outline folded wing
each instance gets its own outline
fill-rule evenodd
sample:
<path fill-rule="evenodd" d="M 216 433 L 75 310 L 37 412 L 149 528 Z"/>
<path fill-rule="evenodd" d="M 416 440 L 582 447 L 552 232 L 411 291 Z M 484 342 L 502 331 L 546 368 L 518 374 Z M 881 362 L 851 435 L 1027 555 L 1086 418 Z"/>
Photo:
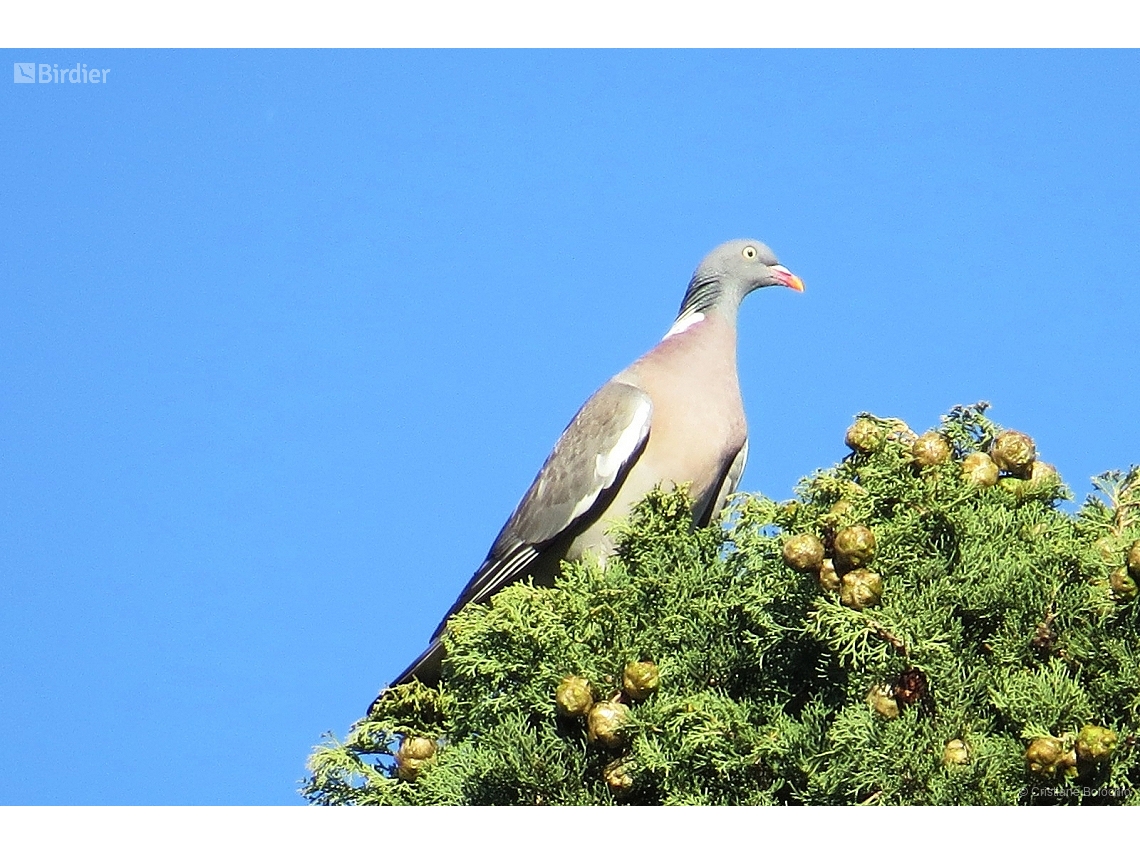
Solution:
<path fill-rule="evenodd" d="M 526 576 L 533 563 L 549 545 L 574 532 L 577 527 L 593 519 L 613 497 L 631 466 L 635 463 L 648 441 L 653 405 L 645 391 L 626 383 L 611 380 L 592 396 L 570 422 L 524 496 L 494 542 L 487 556 L 433 635 L 438 638 L 448 618 L 470 602 L 484 602 L 502 588 Z"/>

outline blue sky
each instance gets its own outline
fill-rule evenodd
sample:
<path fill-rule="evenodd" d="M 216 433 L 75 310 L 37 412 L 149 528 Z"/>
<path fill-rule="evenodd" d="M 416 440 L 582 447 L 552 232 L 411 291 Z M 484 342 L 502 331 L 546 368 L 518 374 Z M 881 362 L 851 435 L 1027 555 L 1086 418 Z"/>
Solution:
<path fill-rule="evenodd" d="M 800 477 L 843 456 L 842 432 L 860 409 L 904 418 L 921 431 L 953 405 L 990 399 L 997 421 L 1027 431 L 1082 497 L 1092 474 L 1140 461 L 1136 283 L 1140 260 L 1140 57 L 1137 52 L 336 52 L 32 50 L 0 50 L 4 62 L 112 68 L 105 84 L 0 84 L 0 609 L 0 803 L 293 804 L 310 747 L 328 730 L 342 734 L 385 682 L 419 652 L 581 401 L 668 329 L 694 266 L 718 242 L 743 235 L 765 240 L 808 285 L 804 295 L 776 288 L 750 296 L 741 313 L 740 365 L 753 446 L 742 488 L 786 499 Z"/>

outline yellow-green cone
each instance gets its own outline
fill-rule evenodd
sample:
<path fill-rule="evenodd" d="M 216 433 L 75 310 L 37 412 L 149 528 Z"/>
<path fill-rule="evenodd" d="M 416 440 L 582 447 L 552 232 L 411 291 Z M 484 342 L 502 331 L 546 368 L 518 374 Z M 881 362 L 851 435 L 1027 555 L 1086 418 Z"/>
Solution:
<path fill-rule="evenodd" d="M 871 453 L 877 450 L 882 446 L 886 433 L 885 429 L 868 418 L 859 418 L 848 429 L 845 436 L 845 444 L 854 451 L 862 453 Z"/>
<path fill-rule="evenodd" d="M 1050 736 L 1037 738 L 1032 740 L 1026 750 L 1025 757 L 1029 771 L 1042 777 L 1054 777 L 1058 771 L 1075 765 L 1075 751 L 1066 751 L 1063 741 L 1055 737 Z"/>
<path fill-rule="evenodd" d="M 822 541 L 813 534 L 808 533 L 792 536 L 785 542 L 782 552 L 784 562 L 790 567 L 799 571 L 812 572 L 817 572 L 822 565 L 825 553 Z"/>
<path fill-rule="evenodd" d="M 880 602 L 882 591 L 882 578 L 878 573 L 867 569 L 860 569 L 849 572 L 840 578 L 840 601 L 845 605 L 858 611 L 876 605 Z"/>
<path fill-rule="evenodd" d="M 864 525 L 855 525 L 840 530 L 835 536 L 833 549 L 834 553 L 833 557 L 837 571 L 843 572 L 866 566 L 874 558 L 876 551 L 876 541 L 874 533 Z"/>
<path fill-rule="evenodd" d="M 872 709 L 880 716 L 886 719 L 897 719 L 900 715 L 900 707 L 889 686 L 882 684 L 873 687 L 868 694 L 867 700 Z"/>
<path fill-rule="evenodd" d="M 911 450 L 912 456 L 917 465 L 924 468 L 943 464 L 949 460 L 952 452 L 950 445 L 943 435 L 935 431 L 929 431 L 920 436 L 914 443 Z"/>
<path fill-rule="evenodd" d="M 831 593 L 835 593 L 839 591 L 841 586 L 841 579 L 831 559 L 825 559 L 822 563 L 819 572 L 819 579 L 821 588 L 826 592 Z"/>
<path fill-rule="evenodd" d="M 585 716 L 589 711 L 594 701 L 593 693 L 590 684 L 585 678 L 573 674 L 564 678 L 560 683 L 555 692 L 555 701 L 559 714 L 569 717 L 576 717 Z"/>
<path fill-rule="evenodd" d="M 960 766 L 968 764 L 970 760 L 969 751 L 967 746 L 963 740 L 959 739 L 951 739 L 945 745 L 942 760 L 944 766 Z"/>
<path fill-rule="evenodd" d="M 1120 567 L 1113 570 L 1109 576 L 1109 583 L 1115 596 L 1122 601 L 1129 601 L 1135 599 L 1138 593 L 1138 586 L 1136 581 L 1126 568 Z"/>
<path fill-rule="evenodd" d="M 623 689 L 630 699 L 641 701 L 648 697 L 658 689 L 660 678 L 659 669 L 653 662 L 645 661 L 629 663 L 623 671 Z"/>
<path fill-rule="evenodd" d="M 591 742 L 599 742 L 605 747 L 613 749 L 621 746 L 625 740 L 623 729 L 628 717 L 629 709 L 626 705 L 616 702 L 603 701 L 593 705 L 588 715 L 588 737 Z"/>
<path fill-rule="evenodd" d="M 1112 730 L 1095 725 L 1087 724 L 1081 728 L 1077 738 L 1076 749 L 1078 757 L 1082 760 L 1090 762 L 1101 762 L 1111 758 L 1117 743 L 1117 736 Z"/>
<path fill-rule="evenodd" d="M 1036 457 L 1036 449 L 1033 440 L 1027 435 L 1017 431 L 1008 430 L 1001 433 L 995 438 L 990 454 L 996 464 L 1000 469 L 1020 478 L 1027 478 L 1031 473 L 1031 469 Z"/>
<path fill-rule="evenodd" d="M 396 766 L 398 778 L 410 782 L 417 779 L 425 766 L 434 756 L 436 752 L 436 744 L 433 740 L 422 737 L 405 737 L 396 753 Z"/>
<path fill-rule="evenodd" d="M 993 486 L 998 483 L 999 469 L 988 454 L 981 452 L 974 452 L 966 456 L 962 463 L 962 478 L 973 486 L 980 489 Z"/>

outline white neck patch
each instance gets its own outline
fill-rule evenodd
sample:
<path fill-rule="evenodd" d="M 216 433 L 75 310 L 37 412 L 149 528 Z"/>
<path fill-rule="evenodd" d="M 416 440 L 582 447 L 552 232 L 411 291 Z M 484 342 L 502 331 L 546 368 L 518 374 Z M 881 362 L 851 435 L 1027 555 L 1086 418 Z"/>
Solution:
<path fill-rule="evenodd" d="M 664 336 L 663 340 L 675 335 L 679 334 L 705 320 L 705 315 L 700 312 L 693 312 L 677 320 Z"/>

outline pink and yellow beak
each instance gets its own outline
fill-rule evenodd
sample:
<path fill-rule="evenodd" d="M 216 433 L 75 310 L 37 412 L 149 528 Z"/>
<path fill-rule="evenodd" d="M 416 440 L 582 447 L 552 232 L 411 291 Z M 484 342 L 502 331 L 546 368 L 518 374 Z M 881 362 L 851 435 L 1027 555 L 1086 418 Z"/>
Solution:
<path fill-rule="evenodd" d="M 799 277 L 782 265 L 774 265 L 771 268 L 778 282 L 798 292 L 804 292 L 804 283 Z"/>

